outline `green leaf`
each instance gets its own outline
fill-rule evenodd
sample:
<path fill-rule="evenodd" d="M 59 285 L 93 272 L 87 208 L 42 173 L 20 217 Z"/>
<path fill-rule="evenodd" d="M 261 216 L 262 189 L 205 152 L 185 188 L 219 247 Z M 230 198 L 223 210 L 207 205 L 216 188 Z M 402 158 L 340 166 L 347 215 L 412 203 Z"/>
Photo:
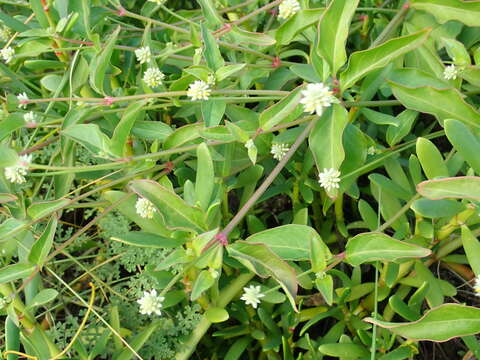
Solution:
<path fill-rule="evenodd" d="M 480 310 L 479 308 L 456 304 L 445 304 L 429 310 L 421 319 L 414 322 L 406 323 L 396 323 L 377 320 L 369 318 L 363 320 L 387 329 L 391 332 L 413 341 L 427 341 L 444 342 L 456 337 L 476 334 L 480 332 Z"/>
<path fill-rule="evenodd" d="M 246 65 L 247 64 L 232 64 L 234 65 L 230 65 L 224 66 L 218 69 L 215 74 L 217 82 L 218 81 L 219 82 L 229 77 L 230 76 L 235 74 L 243 69 Z"/>
<path fill-rule="evenodd" d="M 320 17 L 323 13 L 324 9 L 319 8 L 317 9 L 303 9 L 299 11 L 278 27 L 275 33 L 275 37 L 278 45 L 289 45 L 296 35 L 317 22 Z"/>
<path fill-rule="evenodd" d="M 315 71 L 314 67 L 310 64 L 295 64 L 290 66 L 290 70 L 296 75 L 301 78 L 307 81 L 307 82 L 316 83 L 322 82 L 322 80 L 317 74 Z"/>
<path fill-rule="evenodd" d="M 352 343 L 329 343 L 320 345 L 318 349 L 322 354 L 338 358 L 353 360 L 363 358 L 365 358 L 371 354 L 364 346 Z"/>
<path fill-rule="evenodd" d="M 322 295 L 326 303 L 331 306 L 333 302 L 333 278 L 331 275 L 327 274 L 323 277 L 315 279 L 315 285 Z"/>
<path fill-rule="evenodd" d="M 224 115 L 226 107 L 226 101 L 222 100 L 217 100 L 213 98 L 208 100 L 201 102 L 201 110 L 204 121 L 206 127 L 210 127 L 219 125 Z"/>
<path fill-rule="evenodd" d="M 31 308 L 37 307 L 38 306 L 43 305 L 52 301 L 57 297 L 59 293 L 54 289 L 45 289 L 36 294 L 31 303 L 29 306 Z"/>
<path fill-rule="evenodd" d="M 409 134 L 417 117 L 418 117 L 419 113 L 415 111 L 406 109 L 396 117 L 398 126 L 389 126 L 386 133 L 386 137 L 387 143 L 391 146 L 393 146 L 400 142 L 403 138 Z"/>
<path fill-rule="evenodd" d="M 445 132 L 449 141 L 458 152 L 473 169 L 478 174 L 480 174 L 480 156 L 477 155 L 480 154 L 480 138 L 472 133 L 468 127 L 458 120 L 449 119 L 444 121 Z"/>
<path fill-rule="evenodd" d="M 242 263 L 246 267 L 253 272 L 262 277 L 272 276 L 281 286 L 284 290 L 294 310 L 297 311 L 295 303 L 295 298 L 297 291 L 297 284 L 296 273 L 294 269 L 279 257 L 267 246 L 263 244 L 257 244 L 239 240 L 234 243 L 234 244 L 227 246 L 227 250 L 230 255 Z"/>
<path fill-rule="evenodd" d="M 480 3 L 473 1 L 451 0 L 412 0 L 410 4 L 412 8 L 426 11 L 434 15 L 437 21 L 442 24 L 448 21 L 453 20 L 459 21 L 467 25 L 476 27 L 480 26 Z"/>
<path fill-rule="evenodd" d="M 410 258 L 425 257 L 431 254 L 430 250 L 408 243 L 394 239 L 382 233 L 374 232 L 362 233 L 350 239 L 346 246 L 346 261 L 352 265 L 355 266 L 368 262 L 379 260 L 384 261 L 395 261 L 404 258 Z"/>
<path fill-rule="evenodd" d="M 130 347 L 137 351 L 144 345 L 155 331 L 162 325 L 162 321 L 154 321 L 152 323 L 129 339 L 129 343 Z M 123 347 L 123 350 L 116 356 L 111 357 L 114 360 L 130 360 L 133 356 L 132 352 L 128 347 Z"/>
<path fill-rule="evenodd" d="M 8 167 L 14 165 L 18 162 L 19 158 L 17 152 L 3 144 L 0 144 L 0 167 L 5 168 L 3 167 Z"/>
<path fill-rule="evenodd" d="M 126 155 L 126 149 L 125 147 L 129 136 L 133 126 L 140 114 L 143 106 L 145 105 L 145 101 L 140 101 L 131 103 L 125 110 L 119 123 L 115 128 L 113 135 L 110 142 L 110 152 L 116 156 L 121 157 Z"/>
<path fill-rule="evenodd" d="M 480 242 L 472 233 L 466 225 L 462 225 L 462 230 L 461 235 L 463 247 L 469 263 L 475 275 L 480 276 L 480 260 L 479 256 L 480 252 Z"/>
<path fill-rule="evenodd" d="M 110 144 L 111 142 L 107 135 L 102 132 L 97 124 L 77 124 L 66 127 L 68 128 L 62 130 L 61 134 L 65 136 L 70 138 L 86 148 L 91 152 L 95 154 L 108 154 L 110 151 Z"/>
<path fill-rule="evenodd" d="M 222 18 L 217 12 L 214 5 L 213 1 L 207 0 L 198 0 L 199 5 L 201 6 L 202 12 L 206 19 L 209 27 L 211 28 L 215 26 L 221 26 L 223 22 Z M 202 23 L 202 31 L 203 33 L 203 28 L 204 26 Z"/>
<path fill-rule="evenodd" d="M 122 200 L 116 208 L 120 213 L 139 226 L 143 231 L 160 235 L 167 238 L 171 236 L 171 231 L 167 229 L 160 214 L 155 213 L 153 219 L 144 218 L 137 214 L 135 206 L 137 201 L 136 197 L 131 196 L 124 200 L 127 193 L 119 191 L 110 191 L 103 192 L 102 197 L 112 203 Z"/>
<path fill-rule="evenodd" d="M 31 220 L 36 220 L 42 218 L 51 214 L 61 209 L 67 205 L 71 201 L 68 199 L 59 199 L 57 200 L 41 202 L 34 203 L 27 208 L 27 214 L 33 219 Z"/>
<path fill-rule="evenodd" d="M 118 26 L 116 30 L 112 33 L 106 42 L 105 46 L 100 53 L 93 58 L 90 65 L 90 69 L 92 69 L 90 75 L 90 85 L 96 92 L 100 94 L 105 95 L 104 86 L 105 75 L 110 64 L 110 60 L 113 52 L 116 41 L 120 31 L 120 26 Z"/>
<path fill-rule="evenodd" d="M 434 115 L 442 124 L 445 119 L 456 119 L 480 129 L 480 113 L 476 110 L 464 100 L 461 93 L 455 89 L 438 89 L 428 86 L 413 88 L 408 87 L 389 81 L 391 87 L 396 98 L 401 101 L 404 106 L 410 109 Z"/>
<path fill-rule="evenodd" d="M 442 41 L 444 44 L 448 54 L 453 61 L 455 65 L 463 66 L 470 65 L 471 61 L 470 56 L 464 45 L 460 42 L 454 39 L 448 38 L 442 38 Z"/>
<path fill-rule="evenodd" d="M 320 244 L 316 250 L 315 256 L 322 259 L 324 263 L 332 256 L 328 248 L 323 242 L 319 234 L 313 228 L 303 225 L 291 224 L 273 228 L 256 233 L 248 237 L 245 241 L 252 243 L 260 243 L 265 245 L 278 256 L 284 260 L 305 261 L 310 259 L 312 251 L 310 241 L 314 241 Z"/>
<path fill-rule="evenodd" d="M 380 125 L 391 125 L 395 127 L 398 127 L 398 121 L 394 116 L 380 112 L 372 110 L 367 108 L 362 108 L 361 113 L 365 116 L 367 120 L 375 124 Z"/>
<path fill-rule="evenodd" d="M 53 74 L 49 74 L 45 76 L 40 80 L 41 85 L 51 92 L 55 92 L 61 85 L 63 76 Z"/>
<path fill-rule="evenodd" d="M 2 284 L 17 280 L 18 279 L 24 278 L 28 276 L 35 270 L 35 266 L 29 264 L 21 263 L 9 265 L 0 269 L 0 284 Z"/>
<path fill-rule="evenodd" d="M 342 138 L 344 130 L 348 123 L 348 114 L 345 108 L 337 104 L 333 104 L 322 116 L 316 123 L 309 136 L 309 147 L 313 154 L 319 172 L 332 168 L 339 169 L 345 157 Z"/>
<path fill-rule="evenodd" d="M 205 313 L 205 315 L 208 320 L 209 321 L 213 323 L 218 323 L 223 322 L 229 319 L 229 315 L 227 311 L 225 309 L 217 307 L 209 307 Z"/>
<path fill-rule="evenodd" d="M 178 147 L 191 141 L 196 139 L 200 136 L 200 132 L 205 126 L 201 123 L 195 123 L 193 124 L 189 124 L 181 127 L 177 129 L 165 139 L 164 146 L 164 150 L 173 148 Z"/>
<path fill-rule="evenodd" d="M 173 130 L 166 124 L 162 122 L 158 121 L 148 121 L 136 120 L 131 131 L 133 135 L 137 136 L 139 138 L 149 140 L 156 140 L 160 142 L 164 142 L 169 135 L 173 133 Z"/>
<path fill-rule="evenodd" d="M 156 234 L 145 232 L 136 231 L 132 232 L 129 232 L 125 234 L 115 236 L 110 239 L 132 246 L 152 248 L 177 248 L 183 244 L 184 244 L 185 240 L 183 239 L 170 238 Z"/>
<path fill-rule="evenodd" d="M 247 31 L 240 28 L 236 26 L 232 26 L 230 33 L 238 44 L 249 44 L 257 46 L 270 46 L 275 44 L 276 40 L 270 36 L 264 33 L 252 32 Z"/>
<path fill-rule="evenodd" d="M 439 177 L 447 177 L 449 176 L 447 167 L 441 154 L 434 144 L 429 140 L 424 138 L 418 137 L 416 145 L 416 149 L 417 155 L 424 172 L 428 179 L 431 179 Z"/>
<path fill-rule="evenodd" d="M 212 277 L 211 273 L 207 270 L 202 270 L 196 279 L 193 285 L 191 294 L 190 299 L 193 301 L 199 298 L 202 294 L 204 292 L 210 288 L 215 283 L 215 279 Z"/>
<path fill-rule="evenodd" d="M 460 212 L 465 209 L 465 205 L 459 202 L 452 200 L 445 199 L 443 200 L 439 200 L 419 199 L 414 202 L 411 207 L 416 213 L 423 217 L 431 218 L 450 217 L 454 216 Z"/>
<path fill-rule="evenodd" d="M 330 68 L 332 75 L 335 76 L 337 72 L 346 62 L 347 56 L 345 47 L 349 32 L 350 23 L 360 0 L 333 0 L 323 14 L 320 20 L 318 30 L 318 36 L 317 51 L 328 64 Z"/>
<path fill-rule="evenodd" d="M 21 32 L 29 30 L 30 28 L 26 25 L 20 21 L 6 14 L 2 11 L 0 11 L 0 20 L 8 27 L 16 32 L 22 33 Z"/>
<path fill-rule="evenodd" d="M 204 142 L 197 147 L 197 166 L 195 186 L 195 192 L 197 201 L 200 203 L 200 207 L 205 211 L 207 210 L 210 204 L 215 184 L 214 169 L 212 158 L 208 147 Z"/>
<path fill-rule="evenodd" d="M 350 57 L 347 68 L 340 74 L 341 89 L 344 91 L 354 85 L 356 82 L 375 70 L 384 67 L 406 53 L 420 46 L 429 36 L 430 30 L 427 29 L 413 34 L 392 39 L 376 47 L 361 51 L 354 52 Z"/>
<path fill-rule="evenodd" d="M 37 265 L 41 269 L 45 260 L 47 257 L 52 247 L 58 222 L 56 217 L 52 216 L 44 231 L 40 237 L 36 241 L 32 246 L 28 257 L 29 263 Z"/>
<path fill-rule="evenodd" d="M 225 64 L 224 60 L 221 54 L 215 39 L 208 28 L 206 27 L 205 23 L 201 23 L 201 33 L 205 48 L 204 53 L 205 59 L 207 63 L 208 67 L 214 71 L 216 71 L 224 66 Z M 204 0 L 204 2 L 208 2 L 208 0 Z"/>
<path fill-rule="evenodd" d="M 204 232 L 206 229 L 204 215 L 200 209 L 189 205 L 181 198 L 172 191 L 151 180 L 135 180 L 129 185 L 136 193 L 152 202 L 161 213 L 167 226 L 173 229 L 178 229 L 191 230 L 199 232 Z"/>
<path fill-rule="evenodd" d="M 18 113 L 12 113 L 7 117 L 0 122 L 0 141 L 4 139 L 10 135 L 13 132 L 25 126 L 25 121 L 22 114 Z"/>
<path fill-rule="evenodd" d="M 480 177 L 466 176 L 461 177 L 446 178 L 424 181 L 417 185 L 417 192 L 421 195 L 429 199 L 434 200 L 446 199 L 450 198 L 459 199 L 465 198 L 466 199 L 480 200 Z"/>
<path fill-rule="evenodd" d="M 291 92 L 284 98 L 275 104 L 263 111 L 260 115 L 259 120 L 260 127 L 264 132 L 279 124 L 286 119 L 289 118 L 289 120 L 296 120 L 291 118 L 290 119 L 292 112 L 299 115 L 303 112 L 302 108 L 301 111 L 296 111 L 302 96 L 301 93 L 303 86 L 299 86 Z"/>

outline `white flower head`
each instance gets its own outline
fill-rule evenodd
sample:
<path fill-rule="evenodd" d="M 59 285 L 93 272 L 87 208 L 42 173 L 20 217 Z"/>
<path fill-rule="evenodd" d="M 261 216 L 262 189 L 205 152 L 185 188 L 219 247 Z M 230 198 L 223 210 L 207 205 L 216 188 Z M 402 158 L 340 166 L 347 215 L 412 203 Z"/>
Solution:
<path fill-rule="evenodd" d="M 278 11 L 279 9 L 278 16 L 279 18 L 283 19 L 287 19 L 292 16 L 296 13 L 301 9 L 299 2 L 296 0 L 284 0 L 279 6 Z"/>
<path fill-rule="evenodd" d="M 159 86 L 162 82 L 165 76 L 158 68 L 154 67 L 150 68 L 148 68 L 144 73 L 143 80 L 148 86 L 153 88 Z"/>
<path fill-rule="evenodd" d="M 7 47 L 0 50 L 0 55 L 7 64 L 12 60 L 14 55 L 15 55 L 15 50 L 11 47 Z"/>
<path fill-rule="evenodd" d="M 480 275 L 479 275 L 475 278 L 474 282 L 474 286 L 473 286 L 475 293 L 475 295 L 480 297 Z"/>
<path fill-rule="evenodd" d="M 11 35 L 10 29 L 4 26 L 0 28 L 0 40 L 6 42 L 8 41 Z"/>
<path fill-rule="evenodd" d="M 332 91 L 325 84 L 321 83 L 315 83 L 311 84 L 308 84 L 306 90 L 301 91 L 303 97 L 300 101 L 300 103 L 304 104 L 304 111 L 307 112 L 312 113 L 316 112 L 320 117 L 322 115 L 324 108 L 330 107 L 332 103 L 339 103 L 338 99 L 334 96 Z"/>
<path fill-rule="evenodd" d="M 279 143 L 273 143 L 271 147 L 271 153 L 273 156 L 273 158 L 279 161 L 284 157 L 289 150 L 289 148 L 287 144 Z"/>
<path fill-rule="evenodd" d="M 30 155 L 23 155 L 19 157 L 19 158 L 16 164 L 11 166 L 4 169 L 4 174 L 7 180 L 13 183 L 21 184 L 26 182 L 25 176 L 27 175 L 28 169 L 31 162 L 32 156 Z"/>
<path fill-rule="evenodd" d="M 36 124 L 37 120 L 37 116 L 33 111 L 29 111 L 31 112 L 25 113 L 23 117 L 25 122 L 28 124 Z"/>
<path fill-rule="evenodd" d="M 245 148 L 250 149 L 254 148 L 255 146 L 254 141 L 251 139 L 250 139 L 245 143 L 244 147 L 245 145 Z"/>
<path fill-rule="evenodd" d="M 154 213 L 158 211 L 157 210 L 153 204 L 152 202 L 151 202 L 147 199 L 143 198 L 139 198 L 136 203 L 136 213 L 142 217 L 143 218 L 152 219 L 154 215 Z"/>
<path fill-rule="evenodd" d="M 151 290 L 150 292 L 144 291 L 143 297 L 136 301 L 140 304 L 140 313 L 146 315 L 150 315 L 154 313 L 157 315 L 161 315 L 162 302 L 166 299 L 162 296 L 157 295 L 157 290 Z"/>
<path fill-rule="evenodd" d="M 333 168 L 328 169 L 324 168 L 324 171 L 319 174 L 319 180 L 320 186 L 326 189 L 326 191 L 330 191 L 336 188 L 339 188 L 340 177 L 341 173 L 337 170 Z"/>
<path fill-rule="evenodd" d="M 458 74 L 458 70 L 454 64 L 448 66 L 444 69 L 443 76 L 445 80 L 454 80 L 457 78 Z"/>
<path fill-rule="evenodd" d="M 151 60 L 151 56 L 152 57 L 150 49 L 148 46 L 140 48 L 136 50 L 135 49 L 135 54 L 140 64 L 141 64 L 152 61 Z"/>
<path fill-rule="evenodd" d="M 158 5 L 162 5 L 167 1 L 165 0 L 147 0 L 149 1 L 157 4 Z"/>
<path fill-rule="evenodd" d="M 197 80 L 190 84 L 190 85 L 187 92 L 187 96 L 191 98 L 193 100 L 208 100 L 209 97 L 211 93 L 211 89 L 207 83 L 201 80 Z"/>
<path fill-rule="evenodd" d="M 17 99 L 19 103 L 19 107 L 25 109 L 27 108 L 28 103 L 29 99 L 28 95 L 24 92 L 22 93 L 17 95 Z"/>
<path fill-rule="evenodd" d="M 260 298 L 264 297 L 265 295 L 261 293 L 261 289 L 260 286 L 258 286 L 250 285 L 249 287 L 245 287 L 243 288 L 244 292 L 241 298 L 245 303 L 247 305 L 251 305 L 255 308 L 257 308 L 257 305 L 261 302 Z"/>
<path fill-rule="evenodd" d="M 207 80 L 207 84 L 210 86 L 215 85 L 216 81 L 216 77 L 214 73 L 210 73 L 208 76 Z"/>
<path fill-rule="evenodd" d="M 376 146 L 370 146 L 367 150 L 367 154 L 370 155 L 375 155 L 377 151 L 375 147 Z"/>

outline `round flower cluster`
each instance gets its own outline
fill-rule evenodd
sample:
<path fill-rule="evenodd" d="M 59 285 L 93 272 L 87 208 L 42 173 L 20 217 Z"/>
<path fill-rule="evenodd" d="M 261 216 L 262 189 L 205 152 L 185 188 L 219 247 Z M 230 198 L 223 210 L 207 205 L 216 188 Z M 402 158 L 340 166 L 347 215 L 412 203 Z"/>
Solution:
<path fill-rule="evenodd" d="M 158 295 L 156 290 L 151 290 L 150 292 L 144 291 L 143 297 L 136 301 L 140 306 L 140 313 L 146 315 L 150 315 L 154 313 L 157 315 L 161 315 L 162 302 L 164 301 L 164 297 Z"/>
<path fill-rule="evenodd" d="M 153 204 L 152 202 L 151 202 L 147 199 L 143 198 L 139 198 L 136 203 L 135 208 L 136 206 L 136 212 L 139 216 L 143 218 L 152 219 L 157 210 Z"/>
<path fill-rule="evenodd" d="M 319 174 L 319 182 L 321 187 L 325 188 L 327 192 L 331 191 L 336 188 L 339 188 L 340 177 L 341 173 L 337 170 L 333 168 L 327 169 L 325 167 L 324 171 Z"/>
<path fill-rule="evenodd" d="M 294 15 L 296 13 L 301 9 L 299 2 L 296 0 L 284 0 L 279 6 L 279 10 L 278 17 L 282 19 L 287 19 Z"/>
<path fill-rule="evenodd" d="M 201 80 L 197 80 L 190 84 L 190 85 L 187 92 L 187 96 L 191 98 L 193 100 L 208 100 L 209 97 L 211 93 L 211 89 L 207 83 Z"/>
<path fill-rule="evenodd" d="M 138 48 L 140 49 L 135 50 L 135 53 L 136 57 L 140 64 L 142 64 L 150 62 L 152 57 L 150 49 L 147 45 L 146 47 Z"/>
<path fill-rule="evenodd" d="M 31 155 L 23 155 L 19 157 L 19 158 L 16 164 L 12 166 L 4 168 L 4 174 L 7 180 L 13 183 L 21 184 L 26 182 L 25 176 L 26 176 L 32 157 Z"/>
<path fill-rule="evenodd" d="M 154 67 L 150 68 L 148 68 L 144 73 L 143 80 L 148 86 L 153 88 L 158 86 L 161 85 L 162 81 L 163 80 L 165 76 L 158 68 Z"/>
<path fill-rule="evenodd" d="M 457 78 L 458 74 L 458 69 L 453 64 L 448 66 L 444 69 L 444 71 L 443 76 L 445 80 L 454 80 Z"/>
<path fill-rule="evenodd" d="M 330 107 L 332 103 L 338 103 L 339 101 L 333 94 L 329 87 L 322 83 L 315 83 L 313 84 L 308 84 L 306 89 L 301 92 L 303 97 L 300 101 L 304 106 L 304 111 L 307 112 L 312 113 L 316 112 L 318 116 L 322 116 L 324 108 Z"/>
<path fill-rule="evenodd" d="M 271 153 L 273 156 L 273 158 L 279 161 L 286 155 L 289 150 L 289 148 L 287 144 L 279 143 L 273 143 L 271 147 Z"/>
<path fill-rule="evenodd" d="M 251 305 L 255 308 L 257 308 L 258 304 L 260 304 L 261 300 L 260 299 L 266 295 L 262 294 L 260 286 L 258 286 L 250 285 L 249 287 L 245 287 L 243 288 L 244 292 L 241 298 L 244 301 L 246 305 Z"/>
<path fill-rule="evenodd" d="M 14 55 L 15 55 L 15 51 L 14 49 L 10 47 L 7 47 L 0 50 L 0 55 L 7 64 L 12 60 Z"/>

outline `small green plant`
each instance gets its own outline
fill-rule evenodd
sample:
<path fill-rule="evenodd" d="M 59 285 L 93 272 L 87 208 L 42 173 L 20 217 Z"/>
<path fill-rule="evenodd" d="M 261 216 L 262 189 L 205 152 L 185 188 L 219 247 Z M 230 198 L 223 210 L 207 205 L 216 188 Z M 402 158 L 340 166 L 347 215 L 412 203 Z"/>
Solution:
<path fill-rule="evenodd" d="M 0 121 L 0 277 L 1 355 L 7 359 L 158 359 L 379 360 L 480 358 L 480 241 L 480 97 L 480 2 L 455 0 L 273 0 L 200 0 L 196 2 L 169 0 L 0 0 L 0 70 L 2 91 Z"/>

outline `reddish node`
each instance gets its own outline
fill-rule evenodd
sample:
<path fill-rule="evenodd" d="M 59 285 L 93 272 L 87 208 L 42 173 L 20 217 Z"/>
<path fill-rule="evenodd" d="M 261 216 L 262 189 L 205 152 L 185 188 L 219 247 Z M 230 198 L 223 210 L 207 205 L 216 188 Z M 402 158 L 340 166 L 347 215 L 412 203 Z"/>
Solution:
<path fill-rule="evenodd" d="M 35 128 L 39 125 L 37 123 L 33 122 L 30 122 L 26 123 L 25 127 L 28 128 Z"/>
<path fill-rule="evenodd" d="M 108 96 L 107 96 L 102 100 L 104 100 L 103 103 L 104 105 L 109 106 L 113 104 L 115 102 L 115 98 Z"/>
<path fill-rule="evenodd" d="M 117 10 L 119 11 L 117 13 L 119 16 L 123 16 L 127 13 L 126 12 L 125 8 L 121 7 Z"/>
<path fill-rule="evenodd" d="M 410 4 L 408 2 L 406 3 L 401 7 L 404 9 L 409 9 L 410 8 Z"/>
<path fill-rule="evenodd" d="M 274 8 L 267 11 L 273 16 L 277 15 L 277 11 L 278 13 L 277 9 Z"/>
<path fill-rule="evenodd" d="M 172 161 L 168 161 L 170 162 L 165 163 L 165 168 L 168 172 L 172 172 L 174 170 L 175 166 L 173 162 Z"/>
<path fill-rule="evenodd" d="M 359 17 L 361 21 L 367 21 L 368 19 L 368 15 L 360 15 L 360 17 Z"/>
<path fill-rule="evenodd" d="M 26 105 L 30 103 L 29 100 L 25 99 L 20 99 L 19 102 L 20 105 Z"/>
<path fill-rule="evenodd" d="M 279 57 L 277 56 L 273 59 L 272 64 L 272 66 L 273 68 L 277 68 L 281 66 L 281 61 Z"/>
<path fill-rule="evenodd" d="M 226 235 L 222 232 L 221 232 L 216 235 L 215 236 L 216 241 L 217 241 L 223 246 L 229 245 L 228 244 L 228 240 Z"/>

